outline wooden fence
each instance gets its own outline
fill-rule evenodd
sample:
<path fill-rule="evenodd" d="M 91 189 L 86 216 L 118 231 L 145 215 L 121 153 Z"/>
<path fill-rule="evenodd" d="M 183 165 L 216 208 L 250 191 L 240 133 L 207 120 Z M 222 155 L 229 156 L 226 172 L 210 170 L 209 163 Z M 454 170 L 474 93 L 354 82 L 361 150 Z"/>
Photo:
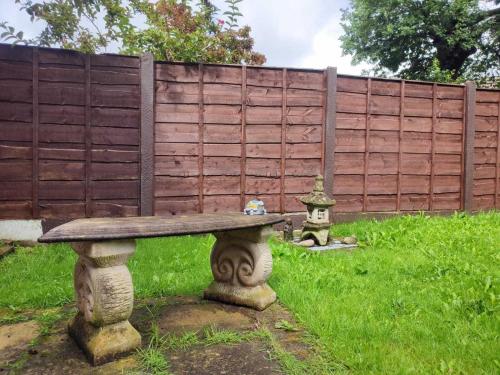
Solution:
<path fill-rule="evenodd" d="M 337 209 L 341 211 L 379 211 L 462 210 L 462 182 L 465 177 L 463 163 L 465 98 L 466 92 L 465 87 L 433 84 L 345 77 L 337 77 L 337 113 L 333 195 L 337 197 L 338 205 Z"/>
<path fill-rule="evenodd" d="M 304 210 L 297 197 L 310 192 L 315 174 L 324 173 L 327 191 L 337 200 L 336 213 L 350 215 L 357 213 L 470 210 L 500 208 L 499 90 L 476 90 L 472 83 L 465 86 L 337 75 L 336 69 L 318 70 L 154 62 L 149 54 L 140 58 L 114 55 L 87 55 L 65 50 L 0 45 L 0 218 L 69 218 L 91 216 L 155 215 L 241 210 L 245 202 L 254 197 L 262 198 L 272 212 L 299 212 Z"/>
<path fill-rule="evenodd" d="M 239 211 L 248 199 L 257 196 L 266 202 L 268 210 L 275 212 L 290 212 L 303 210 L 296 197 L 310 191 L 314 175 L 322 171 L 323 157 L 324 109 L 324 73 L 320 71 L 302 71 L 253 67 L 243 67 L 164 64 L 157 64 L 155 74 L 156 87 L 155 106 L 155 146 L 154 213 L 159 214 L 185 212 Z"/>
<path fill-rule="evenodd" d="M 1 45 L 0 53 L 0 218 L 49 218 L 60 217 L 69 218 L 91 216 L 124 215 L 137 215 L 139 192 L 140 95 L 139 60 L 131 57 L 87 55 L 69 51 L 20 47 L 12 48 L 7 45 Z"/>

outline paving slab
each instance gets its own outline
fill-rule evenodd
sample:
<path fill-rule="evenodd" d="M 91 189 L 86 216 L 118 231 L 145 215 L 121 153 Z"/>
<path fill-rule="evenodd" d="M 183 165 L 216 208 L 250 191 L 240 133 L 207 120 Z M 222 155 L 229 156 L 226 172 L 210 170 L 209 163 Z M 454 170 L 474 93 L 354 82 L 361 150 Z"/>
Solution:
<path fill-rule="evenodd" d="M 143 348 L 147 348 L 152 324 L 158 325 L 161 334 L 181 334 L 185 332 L 197 332 L 202 339 L 204 327 L 213 326 L 217 328 L 245 333 L 266 327 L 274 336 L 281 346 L 299 359 L 306 358 L 310 352 L 308 346 L 304 343 L 302 330 L 287 331 L 276 327 L 276 323 L 285 320 L 295 325 L 292 315 L 278 303 L 261 312 L 252 309 L 203 300 L 197 297 L 164 297 L 164 298 L 136 301 L 136 307 L 130 321 L 139 331 L 143 338 Z M 102 366 L 91 366 L 84 355 L 67 333 L 67 320 L 75 308 L 71 305 L 63 307 L 64 318 L 54 324 L 47 335 L 39 336 L 39 326 L 33 321 L 0 326 L 0 358 L 9 356 L 8 362 L 0 363 L 0 374 L 63 375 L 98 374 L 102 375 L 117 374 L 143 374 L 140 365 L 139 355 L 135 353 Z M 169 371 L 173 374 L 232 374 L 263 375 L 280 373 L 280 364 L 270 357 L 269 343 L 262 339 L 256 338 L 251 340 L 233 344 L 217 344 L 208 346 L 204 343 L 198 344 L 184 350 L 164 350 L 163 354 L 170 365 Z M 11 368 L 16 360 L 18 368 Z M 35 339 L 36 345 L 29 345 Z"/>
<path fill-rule="evenodd" d="M 158 320 L 159 329 L 162 334 L 171 333 L 180 333 L 188 331 L 200 331 L 206 327 L 213 326 L 218 329 L 241 330 L 251 330 L 255 325 L 255 320 L 241 312 L 238 308 L 235 308 L 218 303 L 207 303 L 201 304 L 191 304 L 166 306 Z"/>
<path fill-rule="evenodd" d="M 26 364 L 19 373 L 29 375 L 67 375 L 100 374 L 104 375 L 119 374 L 126 373 L 127 370 L 134 370 L 137 366 L 136 356 L 132 355 L 104 365 L 95 367 L 91 366 L 82 352 L 68 334 L 64 333 L 57 333 L 46 337 L 36 349 L 36 352 L 30 355 Z"/>
<path fill-rule="evenodd" d="M 14 360 L 29 349 L 31 342 L 38 336 L 39 326 L 35 321 L 28 321 L 20 323 L 4 325 L 0 326 L 0 368 L 4 365 Z"/>
<path fill-rule="evenodd" d="M 269 359 L 269 353 L 260 342 L 244 342 L 244 343 L 229 345 L 215 345 L 207 347 L 201 346 L 188 351 L 176 353 L 170 356 L 170 370 L 175 374 L 186 374 L 209 375 L 217 374 L 224 375 L 264 375 L 281 374 L 280 368 L 279 364 Z"/>
<path fill-rule="evenodd" d="M 13 252 L 14 252 L 15 248 L 13 245 L 9 244 L 1 244 L 0 242 L 0 259 L 9 254 Z"/>

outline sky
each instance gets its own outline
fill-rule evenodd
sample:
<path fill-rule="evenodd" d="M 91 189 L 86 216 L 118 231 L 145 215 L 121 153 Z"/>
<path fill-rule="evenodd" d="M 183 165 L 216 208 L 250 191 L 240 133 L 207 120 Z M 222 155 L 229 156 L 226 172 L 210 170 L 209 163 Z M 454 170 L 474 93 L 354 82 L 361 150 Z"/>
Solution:
<path fill-rule="evenodd" d="M 347 74 L 360 74 L 362 69 L 370 68 L 367 64 L 351 65 L 351 56 L 342 56 L 339 38 L 342 34 L 341 19 L 341 9 L 349 6 L 349 0 L 244 0 L 241 4 L 240 9 L 244 16 L 241 20 L 240 24 L 247 24 L 252 28 L 252 32 L 255 42 L 255 50 L 265 54 L 267 58 L 267 64 L 273 66 L 279 66 L 322 69 L 331 66 L 337 66 L 339 73 Z M 215 5 L 220 7 L 224 4 L 224 0 L 214 0 Z"/>
<path fill-rule="evenodd" d="M 368 64 L 351 65 L 351 56 L 342 56 L 339 38 L 342 33 L 340 22 L 342 8 L 347 8 L 350 0 L 244 0 L 240 5 L 240 9 L 243 16 L 239 21 L 239 25 L 249 25 L 252 29 L 252 35 L 255 42 L 254 49 L 266 55 L 267 61 L 265 65 L 274 66 L 323 69 L 329 66 L 336 66 L 341 74 L 360 74 L 363 69 L 369 68 Z M 30 22 L 26 13 L 19 11 L 14 0 L 0 0 L 0 21 L 7 21 L 18 30 L 23 30 L 27 38 L 35 36 L 42 26 Z M 223 10 L 225 5 L 224 0 L 213 0 L 214 4 Z M 106 52 L 117 52 L 111 48 Z"/>

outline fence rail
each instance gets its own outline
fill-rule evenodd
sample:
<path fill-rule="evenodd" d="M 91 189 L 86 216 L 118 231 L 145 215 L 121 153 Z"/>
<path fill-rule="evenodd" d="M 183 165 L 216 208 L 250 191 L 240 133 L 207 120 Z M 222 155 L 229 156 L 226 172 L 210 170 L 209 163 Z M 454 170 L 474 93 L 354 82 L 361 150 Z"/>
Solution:
<path fill-rule="evenodd" d="M 0 218 L 69 218 L 99 216 L 156 215 L 240 210 L 248 199 L 256 196 L 264 200 L 268 209 L 274 212 L 298 212 L 304 210 L 297 198 L 309 192 L 316 174 L 324 173 L 327 191 L 337 200 L 336 213 L 478 210 L 500 208 L 500 146 L 499 115 L 500 91 L 477 89 L 470 82 L 466 86 L 337 75 L 336 69 L 316 70 L 225 65 L 153 62 L 152 56 L 86 55 L 66 50 L 0 45 Z"/>

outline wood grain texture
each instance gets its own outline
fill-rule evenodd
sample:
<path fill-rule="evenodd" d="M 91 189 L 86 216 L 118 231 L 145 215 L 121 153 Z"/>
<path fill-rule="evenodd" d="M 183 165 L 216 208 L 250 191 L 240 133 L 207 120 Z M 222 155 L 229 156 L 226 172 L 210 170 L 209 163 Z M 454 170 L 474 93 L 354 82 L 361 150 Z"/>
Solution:
<path fill-rule="evenodd" d="M 401 208 L 401 181 L 402 175 L 401 171 L 402 159 L 402 149 L 401 147 L 403 135 L 404 113 L 404 104 L 406 89 L 406 84 L 405 80 L 401 80 L 400 87 L 400 104 L 399 129 L 399 135 L 398 139 L 399 145 L 398 149 L 397 172 L 397 190 L 396 207 L 396 211 L 400 212 Z"/>
<path fill-rule="evenodd" d="M 365 156 L 364 167 L 363 190 L 363 211 L 367 211 L 368 207 L 368 161 L 370 153 L 370 147 L 369 149 L 370 139 L 371 111 L 371 93 L 372 79 L 368 78 L 367 86 L 366 105 L 366 127 L 364 145 Z"/>
<path fill-rule="evenodd" d="M 40 57 L 39 48 L 33 48 L 32 65 L 32 109 L 33 113 L 32 118 L 32 161 L 32 196 L 31 200 L 32 212 L 32 218 L 39 218 L 40 213 L 39 208 L 39 165 L 39 156 L 38 152 L 39 142 L 39 127 L 40 123 L 39 100 L 39 63 Z"/>
<path fill-rule="evenodd" d="M 242 100 L 241 105 L 242 117 L 240 135 L 240 145 L 241 149 L 240 158 L 240 176 L 238 189 L 240 194 L 240 210 L 244 209 L 246 202 L 246 146 L 247 140 L 246 117 L 247 102 L 250 95 L 247 85 L 247 67 L 242 65 L 241 70 L 241 98 Z"/>
<path fill-rule="evenodd" d="M 19 217 L 38 209 L 32 203 L 36 188 L 28 186 L 38 165 L 39 196 L 40 215 L 55 218 L 66 210 L 69 217 L 77 217 L 88 195 L 93 199 L 86 204 L 88 217 L 98 214 L 116 216 L 138 214 L 141 198 L 147 191 L 147 161 L 144 152 L 149 152 L 154 166 L 150 172 L 150 206 L 162 214 L 241 210 L 250 194 L 265 198 L 267 207 L 277 212 L 304 209 L 296 197 L 307 192 L 308 179 L 320 173 L 325 175 L 326 186 L 339 202 L 336 212 L 356 212 L 364 209 L 386 211 L 444 210 L 464 207 L 468 185 L 470 210 L 492 208 L 499 203 L 499 90 L 478 89 L 474 101 L 465 86 L 371 78 L 340 75 L 331 83 L 334 67 L 323 71 L 207 64 L 200 72 L 199 64 L 159 63 L 148 65 L 147 77 L 140 76 L 147 64 L 139 58 L 111 55 L 87 56 L 78 52 L 39 48 L 39 61 L 34 64 L 34 47 L 6 47 L 0 44 L 0 174 L 5 185 L 2 201 L 9 213 L 19 206 Z M 140 99 L 149 97 L 150 133 L 144 130 L 146 106 Z M 82 182 L 98 190 L 81 198 L 80 186 Z M 361 176 L 365 188 L 361 193 L 355 183 Z M 35 64 L 37 68 L 37 88 L 33 79 Z M 147 145 L 148 134 L 154 140 Z M 462 178 L 464 189 L 457 183 Z"/>
<path fill-rule="evenodd" d="M 282 71 L 282 104 L 281 127 L 281 140 L 280 155 L 281 159 L 280 166 L 280 186 L 277 192 L 280 193 L 280 212 L 283 213 L 285 212 L 285 175 L 287 152 L 287 146 L 286 142 L 287 136 L 287 84 L 287 70 L 285 67 Z"/>
<path fill-rule="evenodd" d="M 496 152 L 497 156 L 496 161 L 495 186 L 494 193 L 495 191 L 494 208 L 499 209 L 500 207 L 500 170 L 499 172 L 500 166 L 500 95 L 497 95 L 497 101 L 498 99 L 497 105 L 498 109 L 497 124 L 497 133 Z"/>
<path fill-rule="evenodd" d="M 198 67 L 198 111 L 198 169 L 200 172 L 198 178 L 198 188 L 199 210 L 200 214 L 204 212 L 204 198 L 203 194 L 204 174 L 204 81 L 204 66 L 200 63 Z"/>
<path fill-rule="evenodd" d="M 285 219 L 280 215 L 274 214 L 249 216 L 239 213 L 226 213 L 222 214 L 179 215 L 173 218 L 148 216 L 142 217 L 106 218 L 98 218 L 78 219 L 54 228 L 43 235 L 38 241 L 44 243 L 57 242 L 86 241 L 141 238 L 208 233 L 256 227 L 281 223 Z"/>
<path fill-rule="evenodd" d="M 325 192 L 329 197 L 333 197 L 334 174 L 339 172 L 336 164 L 341 154 L 335 156 L 336 122 L 336 100 L 338 79 L 337 78 L 337 69 L 333 67 L 328 67 L 326 72 L 327 78 L 326 88 L 327 92 L 325 121 L 323 141 L 324 145 L 324 161 L 323 165 L 324 183 Z M 351 164 L 347 165 L 340 163 L 345 167 L 349 168 Z M 341 162 L 345 160 L 341 158 Z"/>
<path fill-rule="evenodd" d="M 0 43 L 0 60 L 20 61 L 29 63 L 32 62 L 32 51 L 30 47 Z"/>
<path fill-rule="evenodd" d="M 435 167 L 434 164 L 436 144 L 436 137 L 435 133 L 437 114 L 438 110 L 437 105 L 438 107 L 437 90 L 437 85 L 435 82 L 433 85 L 432 110 L 432 121 L 431 134 L 431 138 L 430 167 L 431 165 L 429 190 L 430 202 L 429 210 L 432 211 L 433 209 L 433 205 L 434 201 L 433 197 L 434 193 L 434 171 Z"/>
<path fill-rule="evenodd" d="M 9 79 L 4 80 L 0 80 L 0 101 L 5 102 L 3 103 L 9 102 L 13 103 L 17 102 L 32 103 L 32 82 L 28 81 L 15 80 Z"/>
<path fill-rule="evenodd" d="M 464 170 L 463 206 L 465 211 L 471 212 L 473 208 L 473 171 L 475 162 L 479 162 L 475 159 L 476 153 L 474 148 L 475 126 L 475 116 L 476 88 L 474 82 L 466 82 L 466 106 L 465 129 Z"/>
<path fill-rule="evenodd" d="M 153 207 L 154 173 L 154 78 L 154 62 L 152 54 L 148 53 L 141 56 L 140 60 L 141 104 L 141 137 L 140 135 L 141 143 L 140 145 L 141 149 L 140 157 L 141 161 L 140 168 L 141 193 L 140 200 L 140 210 L 141 216 L 150 216 L 154 214 Z"/>
<path fill-rule="evenodd" d="M 92 116 L 92 98 L 91 67 L 91 60 L 90 55 L 85 55 L 85 84 L 84 95 L 85 103 L 85 152 L 85 217 L 92 217 L 92 195 L 90 190 L 91 188 L 91 173 L 92 161 L 91 157 L 92 139 Z"/>

